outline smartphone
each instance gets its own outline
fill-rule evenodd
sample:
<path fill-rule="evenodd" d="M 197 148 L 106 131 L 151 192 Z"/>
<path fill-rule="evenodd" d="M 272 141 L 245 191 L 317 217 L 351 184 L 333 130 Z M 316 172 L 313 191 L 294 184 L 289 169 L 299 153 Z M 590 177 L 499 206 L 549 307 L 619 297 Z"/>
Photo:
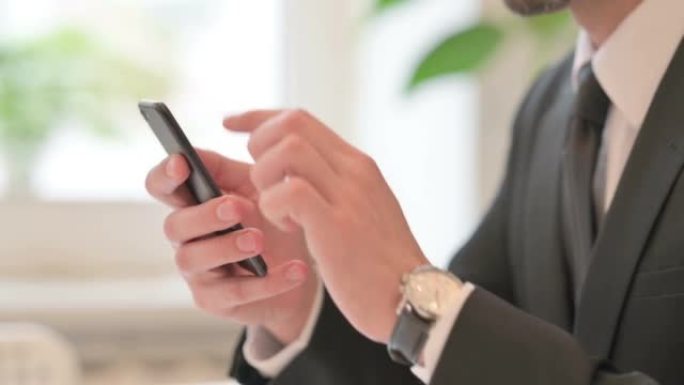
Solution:
<path fill-rule="evenodd" d="M 153 101 L 139 101 L 139 110 L 168 154 L 180 154 L 185 157 L 190 167 L 190 175 L 185 184 L 194 199 L 196 204 L 200 204 L 223 195 L 221 191 L 210 175 L 205 166 L 168 108 L 164 103 Z M 237 264 L 259 277 L 267 276 L 267 266 L 261 256 L 255 256 L 242 261 Z M 222 235 L 239 230 L 244 228 L 240 223 L 229 228 L 215 233 L 214 235 Z"/>

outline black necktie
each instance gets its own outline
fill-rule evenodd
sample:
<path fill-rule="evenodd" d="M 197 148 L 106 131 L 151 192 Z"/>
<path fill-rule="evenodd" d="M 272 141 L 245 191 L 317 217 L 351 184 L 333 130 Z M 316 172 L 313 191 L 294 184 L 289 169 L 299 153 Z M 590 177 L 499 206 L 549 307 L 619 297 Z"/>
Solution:
<path fill-rule="evenodd" d="M 590 263 L 591 253 L 598 227 L 596 211 L 603 209 L 594 205 L 592 185 L 604 126 L 610 101 L 598 82 L 589 63 L 580 70 L 578 78 L 578 89 L 570 122 L 563 163 L 563 203 L 565 230 L 569 238 L 570 264 L 572 271 L 575 297 L 578 301 L 582 285 Z"/>

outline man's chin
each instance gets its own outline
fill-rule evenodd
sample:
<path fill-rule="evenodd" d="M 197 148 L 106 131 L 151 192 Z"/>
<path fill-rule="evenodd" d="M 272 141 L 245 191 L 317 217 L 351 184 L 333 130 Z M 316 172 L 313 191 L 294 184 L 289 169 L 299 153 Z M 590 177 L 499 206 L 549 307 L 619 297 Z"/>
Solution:
<path fill-rule="evenodd" d="M 566 8 L 569 4 L 571 0 L 505 0 L 505 2 L 510 9 L 518 14 L 528 16 L 549 13 L 555 12 Z"/>

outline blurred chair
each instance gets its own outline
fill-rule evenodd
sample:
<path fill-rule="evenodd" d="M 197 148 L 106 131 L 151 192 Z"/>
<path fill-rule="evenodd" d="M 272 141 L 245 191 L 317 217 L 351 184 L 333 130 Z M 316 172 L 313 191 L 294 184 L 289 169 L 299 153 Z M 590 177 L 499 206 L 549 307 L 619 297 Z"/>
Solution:
<path fill-rule="evenodd" d="M 46 327 L 32 324 L 0 324 L 0 384 L 5 385 L 78 385 L 81 379 L 81 375 L 77 357 L 73 349 L 66 340 L 54 331 Z"/>

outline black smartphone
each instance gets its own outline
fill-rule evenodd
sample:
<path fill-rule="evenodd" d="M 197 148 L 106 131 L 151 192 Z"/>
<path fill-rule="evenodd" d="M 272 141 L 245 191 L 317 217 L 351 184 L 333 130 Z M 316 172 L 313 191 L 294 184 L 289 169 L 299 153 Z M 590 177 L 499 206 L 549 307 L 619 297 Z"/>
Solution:
<path fill-rule="evenodd" d="M 211 177 L 205 166 L 166 105 L 162 102 L 150 101 L 139 101 L 139 110 L 168 154 L 181 154 L 186 158 L 191 170 L 190 175 L 185 185 L 195 200 L 197 204 L 219 197 L 223 194 Z M 261 256 L 255 256 L 239 262 L 239 265 L 256 275 L 262 277 L 267 274 L 267 266 Z M 240 223 L 229 228 L 215 233 L 215 235 L 222 235 L 244 228 Z"/>

